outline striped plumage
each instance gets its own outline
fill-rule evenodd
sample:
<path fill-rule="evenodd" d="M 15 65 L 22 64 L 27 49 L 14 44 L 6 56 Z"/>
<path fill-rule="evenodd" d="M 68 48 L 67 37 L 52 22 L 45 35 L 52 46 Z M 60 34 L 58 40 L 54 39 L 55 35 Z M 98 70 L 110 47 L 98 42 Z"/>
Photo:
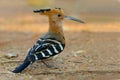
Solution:
<path fill-rule="evenodd" d="M 63 50 L 65 46 L 66 45 L 61 42 L 53 38 L 49 38 L 43 39 L 45 38 L 40 38 L 35 44 L 29 51 L 27 56 L 26 57 L 26 58 L 23 63 L 24 64 L 22 64 L 13 71 L 15 73 L 21 72 L 23 70 L 29 65 L 33 63 L 37 60 L 40 60 L 48 58 L 56 55 L 63 51 Z"/>
<path fill-rule="evenodd" d="M 64 17 L 65 18 L 69 19 L 83 23 L 83 21 L 77 19 L 69 16 L 65 16 L 61 8 L 53 8 L 49 9 L 42 9 L 34 11 L 36 13 L 41 13 L 39 14 L 48 16 L 49 20 L 49 29 L 47 33 L 40 38 L 38 40 L 34 45 L 29 51 L 28 54 L 22 64 L 19 66 L 14 70 L 13 71 L 14 73 L 18 73 L 22 71 L 31 64 L 33 64 L 35 61 L 49 58 L 58 54 L 62 52 L 65 46 L 65 40 L 63 31 L 62 27 Z"/>
<path fill-rule="evenodd" d="M 27 58 L 31 59 L 30 55 L 31 57 L 31 55 L 34 56 L 32 60 L 30 60 L 31 63 L 37 60 L 45 59 L 52 56 L 56 55 L 63 51 L 63 50 L 65 46 L 66 45 L 61 42 L 57 40 L 52 38 L 48 38 L 44 39 L 45 38 L 40 38 L 30 50 L 28 55 Z"/>

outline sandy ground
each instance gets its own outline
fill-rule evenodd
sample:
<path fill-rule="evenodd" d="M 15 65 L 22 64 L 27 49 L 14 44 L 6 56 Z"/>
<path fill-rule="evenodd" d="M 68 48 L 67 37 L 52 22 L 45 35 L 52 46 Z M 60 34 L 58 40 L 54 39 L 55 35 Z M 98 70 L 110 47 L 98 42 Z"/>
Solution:
<path fill-rule="evenodd" d="M 37 26 L 41 26 L 36 23 L 40 23 L 40 21 L 37 22 L 32 19 L 29 18 L 28 20 L 32 20 L 34 21 L 29 21 L 24 23 L 20 23 L 19 24 L 20 20 L 16 20 L 16 24 L 12 23 L 12 21 L 8 23 L 4 22 L 4 20 L 0 20 L 2 21 L 0 33 L 0 76 L 1 80 L 120 80 L 120 35 L 118 26 L 120 25 L 119 23 L 115 23 L 108 25 L 105 27 L 106 24 L 99 24 L 98 26 L 98 23 L 92 24 L 79 25 L 78 23 L 72 24 L 71 22 L 71 28 L 65 27 L 66 44 L 66 48 L 65 49 L 57 58 L 52 61 L 53 62 L 58 66 L 58 69 L 54 69 L 48 68 L 42 63 L 39 61 L 35 63 L 19 74 L 15 74 L 10 72 L 12 70 L 18 65 L 19 65 L 24 58 L 27 53 L 28 50 L 40 36 L 46 32 L 48 27 L 46 27 L 47 25 L 45 24 L 41 24 L 42 26 L 46 26 L 44 28 L 40 27 L 37 27 Z M 9 53 L 16 54 L 18 54 L 18 57 L 16 58 L 7 59 L 2 56 Z M 76 26 L 82 26 L 78 28 L 77 29 L 76 31 Z M 102 29 L 101 30 L 100 26 L 103 25 Z M 9 23 L 12 25 L 10 28 Z M 66 27 L 69 24 L 65 24 Z M 117 26 L 112 26 L 115 24 Z M 46 20 L 45 23 L 47 22 Z M 31 24 L 28 23 L 30 22 Z M 32 27 L 35 26 L 36 26 L 36 27 Z M 97 26 L 96 28 L 94 27 Z"/>
<path fill-rule="evenodd" d="M 32 46 L 38 38 L 46 32 L 47 32 L 48 26 L 48 22 L 47 18 L 40 16 L 37 15 L 33 13 L 31 7 L 26 4 L 26 1 L 22 0 L 14 0 L 11 4 L 10 0 L 1 0 L 0 3 L 0 11 L 1 9 L 0 16 L 0 80 L 120 80 L 120 18 L 119 13 L 117 17 L 117 15 L 105 15 L 102 11 L 102 16 L 98 15 L 97 14 L 97 18 L 94 14 L 85 15 L 80 13 L 80 16 L 75 16 L 78 18 L 85 20 L 86 24 L 81 24 L 74 22 L 65 20 L 64 27 L 65 31 L 66 43 L 66 47 L 64 51 L 55 59 L 50 62 L 53 62 L 58 66 L 58 69 L 54 69 L 48 68 L 42 63 L 38 61 L 19 74 L 17 74 L 11 73 L 11 69 L 12 70 L 21 63 L 25 57 L 29 48 L 33 47 Z M 4 57 L 3 56 L 10 53 L 13 54 L 18 54 L 18 57 L 14 58 L 8 59 Z M 87 5 L 85 1 L 85 5 L 81 2 L 82 5 L 79 5 L 86 9 L 83 5 L 89 8 L 88 4 L 92 4 L 94 8 L 95 7 L 95 3 L 94 6 L 93 3 L 87 3 Z M 71 12 L 71 8 L 66 8 L 69 6 L 64 6 L 66 10 L 66 11 Z M 119 8 L 116 9 L 111 9 L 111 12 L 116 13 L 118 13 L 113 11 L 118 11 Z M 103 8 L 106 12 L 105 6 L 102 5 Z M 73 11 L 72 9 L 73 13 L 77 13 L 78 12 L 77 11 Z M 104 2 L 106 6 L 107 1 L 104 1 Z M 117 5 L 116 3 L 113 8 Z M 118 7 L 119 7 L 119 3 L 118 2 Z M 110 11 L 109 9 L 106 10 Z"/>

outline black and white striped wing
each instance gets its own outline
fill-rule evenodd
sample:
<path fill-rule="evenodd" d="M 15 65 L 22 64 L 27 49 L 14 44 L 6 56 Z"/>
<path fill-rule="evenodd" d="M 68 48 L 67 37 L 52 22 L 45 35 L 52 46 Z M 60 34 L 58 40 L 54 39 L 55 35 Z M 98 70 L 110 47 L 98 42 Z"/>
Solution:
<path fill-rule="evenodd" d="M 39 39 L 33 47 L 31 48 L 27 57 L 29 57 L 29 60 L 33 62 L 34 61 L 42 59 L 46 59 L 47 58 L 58 54 L 63 51 L 63 50 L 65 46 L 66 45 L 61 43 L 61 42 L 54 39 Z"/>
<path fill-rule="evenodd" d="M 59 54 L 62 50 L 63 52 L 63 50 L 65 46 L 66 45 L 61 43 L 61 42 L 54 39 L 39 39 L 33 47 L 29 50 L 28 54 L 25 59 L 24 62 L 20 65 L 14 70 L 13 71 L 14 73 L 18 73 L 25 69 L 27 67 L 31 64 L 37 60 L 46 59 L 46 58 Z"/>

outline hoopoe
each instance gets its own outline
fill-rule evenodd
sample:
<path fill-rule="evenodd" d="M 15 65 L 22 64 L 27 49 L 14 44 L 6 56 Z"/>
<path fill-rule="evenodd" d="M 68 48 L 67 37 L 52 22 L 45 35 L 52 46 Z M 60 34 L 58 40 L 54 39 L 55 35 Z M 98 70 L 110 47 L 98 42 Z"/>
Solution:
<path fill-rule="evenodd" d="M 35 10 L 34 13 L 39 13 L 41 15 L 45 15 L 49 17 L 49 29 L 47 33 L 40 38 L 38 40 L 34 45 L 28 52 L 28 54 L 22 64 L 20 65 L 14 70 L 11 72 L 18 73 L 22 71 L 29 66 L 29 65 L 34 63 L 35 61 L 40 60 L 46 59 L 51 57 L 57 55 L 62 52 L 65 47 L 65 39 L 63 31 L 63 26 L 62 26 L 64 18 L 65 18 L 76 21 L 81 23 L 85 23 L 84 22 L 80 20 L 73 17 L 67 16 L 66 16 L 61 8 L 49 8 L 45 9 Z"/>

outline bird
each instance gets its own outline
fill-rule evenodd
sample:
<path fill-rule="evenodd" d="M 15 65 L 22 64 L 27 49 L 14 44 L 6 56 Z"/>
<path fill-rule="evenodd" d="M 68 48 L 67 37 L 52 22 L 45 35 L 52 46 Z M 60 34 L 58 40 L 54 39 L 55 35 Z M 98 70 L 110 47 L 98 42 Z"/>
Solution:
<path fill-rule="evenodd" d="M 64 19 L 67 19 L 75 21 L 82 23 L 84 23 L 84 21 L 78 19 L 70 16 L 65 15 L 63 9 L 59 8 L 45 8 L 36 10 L 32 11 L 35 13 L 39 13 L 40 15 L 44 15 L 48 17 L 49 21 L 49 27 L 48 32 L 39 38 L 35 43 L 32 48 L 31 47 L 23 62 L 21 63 L 23 64 L 21 64 L 12 71 L 14 73 L 19 73 L 23 71 L 25 69 L 30 65 L 32 65 L 35 61 L 47 59 L 59 54 L 60 53 L 64 50 L 65 46 L 65 38 L 63 30 L 63 23 Z"/>

